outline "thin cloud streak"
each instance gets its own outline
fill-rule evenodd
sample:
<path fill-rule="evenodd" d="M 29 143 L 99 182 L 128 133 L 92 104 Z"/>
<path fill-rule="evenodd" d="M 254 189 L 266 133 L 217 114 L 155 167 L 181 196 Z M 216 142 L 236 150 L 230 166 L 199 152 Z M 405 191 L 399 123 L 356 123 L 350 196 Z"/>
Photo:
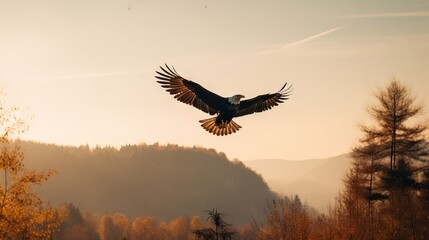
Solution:
<path fill-rule="evenodd" d="M 345 16 L 339 18 L 385 18 L 404 17 L 429 17 L 429 11 L 418 11 L 414 12 L 406 12 L 388 13 L 368 14 L 364 14 Z"/>
<path fill-rule="evenodd" d="M 266 54 L 284 51 L 284 50 L 292 48 L 300 45 L 305 43 L 319 38 L 332 33 L 344 27 L 345 26 L 341 26 L 339 27 L 333 28 L 323 32 L 310 36 L 300 40 L 289 43 L 283 45 L 279 48 L 274 48 L 263 51 L 262 54 Z"/>
<path fill-rule="evenodd" d="M 286 49 L 292 47 L 308 42 L 326 35 L 336 31 L 343 27 L 338 27 L 320 33 L 303 39 L 290 43 L 286 44 L 281 47 L 281 49 Z"/>

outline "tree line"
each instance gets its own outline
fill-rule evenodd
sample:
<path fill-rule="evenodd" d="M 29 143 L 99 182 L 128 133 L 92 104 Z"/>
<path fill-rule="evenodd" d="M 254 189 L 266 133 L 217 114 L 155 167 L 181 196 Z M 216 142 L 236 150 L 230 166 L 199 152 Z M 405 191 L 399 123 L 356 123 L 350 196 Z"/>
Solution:
<path fill-rule="evenodd" d="M 86 146 L 77 147 L 38 143 L 20 140 L 20 144 L 26 157 L 26 166 L 33 169 L 41 170 L 53 167 L 58 172 L 52 181 L 48 181 L 37 189 L 43 199 L 48 199 L 52 205 L 57 206 L 65 202 L 71 202 L 88 211 L 96 213 L 102 213 L 107 211 L 113 213 L 119 212 L 129 217 L 144 216 L 156 216 L 161 219 L 168 221 L 184 215 L 204 217 L 203 210 L 215 207 L 229 213 L 231 222 L 238 224 L 247 224 L 251 215 L 260 221 L 264 216 L 263 208 L 258 207 L 265 204 L 267 199 L 271 199 L 276 196 L 269 188 L 262 177 L 238 161 L 231 161 L 223 154 L 213 150 L 196 147 L 181 147 L 176 145 L 144 144 L 123 146 L 119 148 L 105 147 L 90 148 Z"/>
<path fill-rule="evenodd" d="M 226 223 L 226 216 L 214 209 L 206 212 L 209 218 L 203 220 L 198 216 L 183 216 L 170 221 L 163 221 L 151 216 L 146 216 L 129 218 L 125 215 L 120 213 L 99 215 L 88 212 L 82 212 L 74 205 L 70 203 L 61 206 L 60 210 L 65 216 L 57 231 L 51 236 L 55 239 L 73 240 L 76 239 L 99 240 L 117 239 L 138 240 L 142 239 L 149 240 L 157 240 L 161 239 L 165 240 L 186 239 L 192 240 L 205 239 L 211 237 L 221 239 L 253 239 L 250 235 L 250 225 L 239 227 L 233 227 Z M 228 236 L 232 238 L 225 238 Z"/>
<path fill-rule="evenodd" d="M 376 103 L 368 107 L 367 112 L 373 121 L 359 124 L 362 135 L 351 151 L 354 160 L 352 168 L 345 174 L 343 190 L 339 193 L 334 206 L 330 207 L 326 213 L 320 213 L 302 203 L 298 196 L 270 200 L 265 207 L 265 221 L 252 220 L 245 226 L 231 226 L 225 219 L 229 217 L 216 209 L 206 211 L 209 217 L 205 220 L 198 217 L 183 217 L 167 222 L 151 217 L 138 217 L 131 219 L 122 214 L 104 214 L 100 216 L 88 212 L 82 213 L 74 204 L 66 204 L 59 208 L 54 208 L 42 202 L 32 186 L 40 184 L 52 175 L 55 171 L 39 172 L 29 171 L 24 168 L 23 155 L 18 146 L 9 144 L 11 135 L 22 130 L 22 123 L 8 120 L 15 111 L 6 111 L 0 115 L 0 123 L 4 128 L 1 143 L 0 169 L 3 176 L 0 182 L 0 239 L 188 239 L 256 239 L 260 240 L 313 239 L 422 239 L 429 239 L 429 158 L 428 125 L 427 120 L 418 118 L 423 114 L 423 106 L 417 104 L 416 99 L 406 87 L 396 80 L 391 80 L 385 88 L 377 90 L 375 94 Z"/>

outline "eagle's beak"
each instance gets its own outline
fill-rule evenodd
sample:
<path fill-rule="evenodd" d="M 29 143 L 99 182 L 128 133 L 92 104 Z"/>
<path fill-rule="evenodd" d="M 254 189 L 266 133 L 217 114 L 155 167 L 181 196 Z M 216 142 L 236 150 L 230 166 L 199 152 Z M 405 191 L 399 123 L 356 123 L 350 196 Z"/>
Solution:
<path fill-rule="evenodd" d="M 240 95 L 240 99 L 242 98 L 246 98 L 245 97 L 244 95 Z"/>

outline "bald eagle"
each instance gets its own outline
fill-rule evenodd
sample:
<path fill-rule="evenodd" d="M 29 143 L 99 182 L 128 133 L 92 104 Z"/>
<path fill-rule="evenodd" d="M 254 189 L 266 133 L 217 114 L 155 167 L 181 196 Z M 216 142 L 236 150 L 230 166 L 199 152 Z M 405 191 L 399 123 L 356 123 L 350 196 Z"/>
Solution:
<path fill-rule="evenodd" d="M 167 64 L 164 68 L 160 66 L 161 71 L 156 71 L 158 80 L 157 82 L 179 101 L 193 106 L 211 115 L 217 115 L 217 116 L 199 121 L 204 129 L 213 134 L 218 136 L 222 136 L 234 133 L 242 127 L 234 122 L 233 118 L 267 110 L 289 99 L 291 85 L 286 88 L 287 83 L 276 93 L 260 95 L 250 99 L 241 101 L 244 96 L 239 94 L 229 97 L 223 97 L 206 89 L 200 85 L 194 82 L 181 77 L 173 67 L 171 69 Z"/>

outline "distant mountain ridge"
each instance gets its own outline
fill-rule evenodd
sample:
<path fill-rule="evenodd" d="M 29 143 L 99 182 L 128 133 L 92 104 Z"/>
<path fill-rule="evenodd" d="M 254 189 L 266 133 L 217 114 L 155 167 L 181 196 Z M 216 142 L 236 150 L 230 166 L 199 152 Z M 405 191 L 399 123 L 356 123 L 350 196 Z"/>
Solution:
<path fill-rule="evenodd" d="M 122 212 L 130 217 L 141 216 L 154 216 L 163 220 L 171 220 L 184 215 L 192 216 L 199 215 L 205 218 L 203 211 L 214 208 L 228 215 L 230 222 L 234 224 L 246 224 L 252 222 L 252 219 L 263 220 L 267 203 L 277 196 L 269 188 L 260 175 L 257 174 L 238 161 L 229 161 L 224 154 L 209 149 L 180 147 L 176 145 L 160 146 L 156 144 L 152 145 L 130 145 L 117 149 L 108 147 L 91 149 L 87 146 L 71 147 L 22 141 L 20 144 L 24 151 L 24 163 L 28 169 L 44 170 L 55 168 L 58 172 L 38 189 L 44 200 L 49 202 L 55 206 L 69 201 L 84 210 L 88 210 L 96 213 L 109 213 Z"/>
<path fill-rule="evenodd" d="M 349 154 L 343 154 L 330 158 L 302 160 L 297 161 L 287 160 L 271 159 L 246 161 L 242 162 L 257 173 L 261 174 L 272 190 L 283 195 L 297 194 L 311 206 L 319 210 L 326 210 L 330 203 L 333 203 L 343 185 L 342 181 L 345 174 L 351 167 L 352 159 Z"/>

